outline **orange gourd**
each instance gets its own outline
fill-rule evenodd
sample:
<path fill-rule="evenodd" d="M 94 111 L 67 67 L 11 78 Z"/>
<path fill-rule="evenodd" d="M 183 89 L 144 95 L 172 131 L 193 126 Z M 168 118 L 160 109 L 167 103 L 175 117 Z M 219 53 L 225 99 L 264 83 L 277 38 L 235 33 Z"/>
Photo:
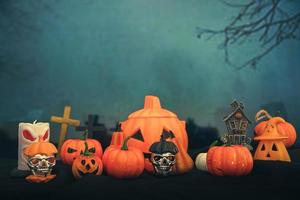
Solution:
<path fill-rule="evenodd" d="M 146 154 L 150 154 L 149 149 L 151 145 L 155 142 L 160 140 L 160 137 L 164 130 L 173 133 L 175 137 L 181 142 L 183 152 L 187 152 L 188 144 L 188 139 L 185 127 L 185 122 L 178 119 L 178 117 L 173 113 L 167 110 L 162 108 L 160 102 L 159 98 L 155 96 L 145 96 L 144 108 L 135 112 L 130 115 L 127 120 L 121 123 L 121 131 L 114 133 L 112 137 L 112 144 L 121 145 L 120 141 L 129 136 L 132 138 L 128 141 L 128 147 L 135 147 L 139 149 Z M 145 160 L 145 169 L 152 172 L 154 171 L 153 167 L 151 163 L 147 157 Z"/>
<path fill-rule="evenodd" d="M 178 174 L 182 174 L 190 171 L 193 169 L 194 163 L 192 159 L 189 155 L 184 149 L 181 142 L 180 142 L 178 138 L 173 138 L 172 141 L 174 142 L 178 149 L 178 154 L 177 152 L 176 156 L 175 173 Z"/>
<path fill-rule="evenodd" d="M 283 121 L 277 124 L 277 128 L 279 135 L 288 137 L 283 141 L 284 144 L 287 148 L 292 146 L 296 141 L 297 135 L 296 131 L 293 125 L 287 122 L 282 118 L 280 117 L 282 120 Z M 265 121 L 263 121 L 257 124 L 254 130 L 256 135 L 257 136 L 258 136 L 262 135 L 264 131 L 269 120 L 273 118 L 268 112 L 264 110 L 261 110 L 257 112 L 256 117 L 255 116 L 256 121 L 267 118 L 267 120 Z"/>
<path fill-rule="evenodd" d="M 119 179 L 129 178 L 133 178 L 137 177 L 143 173 L 144 169 L 144 157 L 142 151 L 134 147 L 129 147 L 128 148 L 127 143 L 130 138 L 131 137 L 127 137 L 124 141 L 122 145 L 110 145 L 105 151 L 103 155 L 103 160 L 104 168 L 108 175 L 112 176 Z"/>
<path fill-rule="evenodd" d="M 252 156 L 250 152 L 246 147 L 239 145 L 235 145 L 231 146 L 215 146 L 209 149 L 208 153 L 207 154 L 207 166 L 208 170 L 212 175 L 221 176 L 243 176 L 248 174 L 252 171 L 253 165 L 253 160 Z"/>

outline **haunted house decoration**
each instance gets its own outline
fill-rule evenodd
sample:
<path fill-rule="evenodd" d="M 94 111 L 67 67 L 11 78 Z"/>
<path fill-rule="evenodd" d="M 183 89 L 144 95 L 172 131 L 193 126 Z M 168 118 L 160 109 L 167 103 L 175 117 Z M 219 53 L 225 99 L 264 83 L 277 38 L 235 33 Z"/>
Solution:
<path fill-rule="evenodd" d="M 232 112 L 227 116 L 223 119 L 226 125 L 228 132 L 227 134 L 226 134 L 221 138 L 223 142 L 227 144 L 228 145 L 242 145 L 247 147 L 250 149 L 252 149 L 251 145 L 250 147 L 251 138 L 247 136 L 247 130 L 248 126 L 251 122 L 247 117 L 244 112 L 244 105 L 236 100 L 235 100 L 231 103 L 232 111 Z"/>

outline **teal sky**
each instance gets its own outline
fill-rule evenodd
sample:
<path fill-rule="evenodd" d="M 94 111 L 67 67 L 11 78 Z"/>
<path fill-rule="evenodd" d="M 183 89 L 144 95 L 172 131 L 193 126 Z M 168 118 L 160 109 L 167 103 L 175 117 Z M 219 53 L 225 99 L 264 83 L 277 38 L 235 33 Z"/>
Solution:
<path fill-rule="evenodd" d="M 150 94 L 159 96 L 163 106 L 177 113 L 181 119 L 194 118 L 199 125 L 222 126 L 216 116 L 217 110 L 227 108 L 233 99 L 238 99 L 245 103 L 247 113 L 252 120 L 256 111 L 264 104 L 272 102 L 283 102 L 290 121 L 300 126 L 300 83 L 300 42 L 285 42 L 260 62 L 256 71 L 247 68 L 237 71 L 224 63 L 223 51 L 218 48 L 221 38 L 202 40 L 197 39 L 196 27 L 221 28 L 229 22 L 237 10 L 226 6 L 218 1 L 198 0 L 124 0 L 116 1 L 110 0 L 30 1 L 12 1 L 3 4 L 1 16 L 0 49 L 0 88 L 2 93 L 0 101 L 0 124 L 38 119 L 42 121 L 49 120 L 51 115 L 60 115 L 65 104 L 70 104 L 73 108 L 73 116 L 82 120 L 90 113 L 99 114 L 102 121 L 111 126 L 117 120 L 123 120 L 132 112 L 143 106 L 144 96 Z M 237 63 L 241 63 L 250 55 L 258 51 L 259 47 L 254 39 L 243 46 L 237 47 L 232 52 L 233 57 Z M 299 2 L 292 2 L 296 4 L 289 10 L 299 10 L 300 6 Z"/>

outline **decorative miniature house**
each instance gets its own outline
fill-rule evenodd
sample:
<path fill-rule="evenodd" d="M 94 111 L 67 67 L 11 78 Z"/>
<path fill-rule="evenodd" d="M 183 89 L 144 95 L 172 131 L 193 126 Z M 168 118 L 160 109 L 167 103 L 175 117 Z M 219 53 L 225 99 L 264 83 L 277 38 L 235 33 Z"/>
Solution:
<path fill-rule="evenodd" d="M 251 148 L 250 144 L 251 140 L 251 138 L 247 137 L 247 130 L 248 126 L 251 122 L 247 117 L 244 112 L 244 105 L 237 101 L 235 100 L 231 103 L 232 111 L 227 117 L 226 116 L 223 120 L 227 126 L 228 134 L 224 134 L 226 135 L 222 138 L 223 141 L 229 145 L 243 145 L 247 146 Z"/>

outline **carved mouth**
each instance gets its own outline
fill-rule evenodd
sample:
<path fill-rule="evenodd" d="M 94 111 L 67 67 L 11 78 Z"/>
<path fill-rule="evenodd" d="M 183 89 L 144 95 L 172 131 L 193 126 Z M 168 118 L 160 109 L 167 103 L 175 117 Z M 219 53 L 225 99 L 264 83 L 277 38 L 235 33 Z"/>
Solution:
<path fill-rule="evenodd" d="M 172 167 L 168 166 L 155 166 L 155 170 L 157 174 L 165 176 L 170 174 L 171 172 L 172 174 Z"/>
<path fill-rule="evenodd" d="M 91 174 L 96 175 L 98 171 L 98 166 L 94 171 L 90 173 L 86 172 L 79 171 L 79 175 L 82 176 L 88 175 Z"/>
<path fill-rule="evenodd" d="M 50 168 L 37 168 L 39 169 L 32 170 L 32 173 L 37 176 L 48 176 L 46 175 L 50 174 L 51 170 Z"/>

